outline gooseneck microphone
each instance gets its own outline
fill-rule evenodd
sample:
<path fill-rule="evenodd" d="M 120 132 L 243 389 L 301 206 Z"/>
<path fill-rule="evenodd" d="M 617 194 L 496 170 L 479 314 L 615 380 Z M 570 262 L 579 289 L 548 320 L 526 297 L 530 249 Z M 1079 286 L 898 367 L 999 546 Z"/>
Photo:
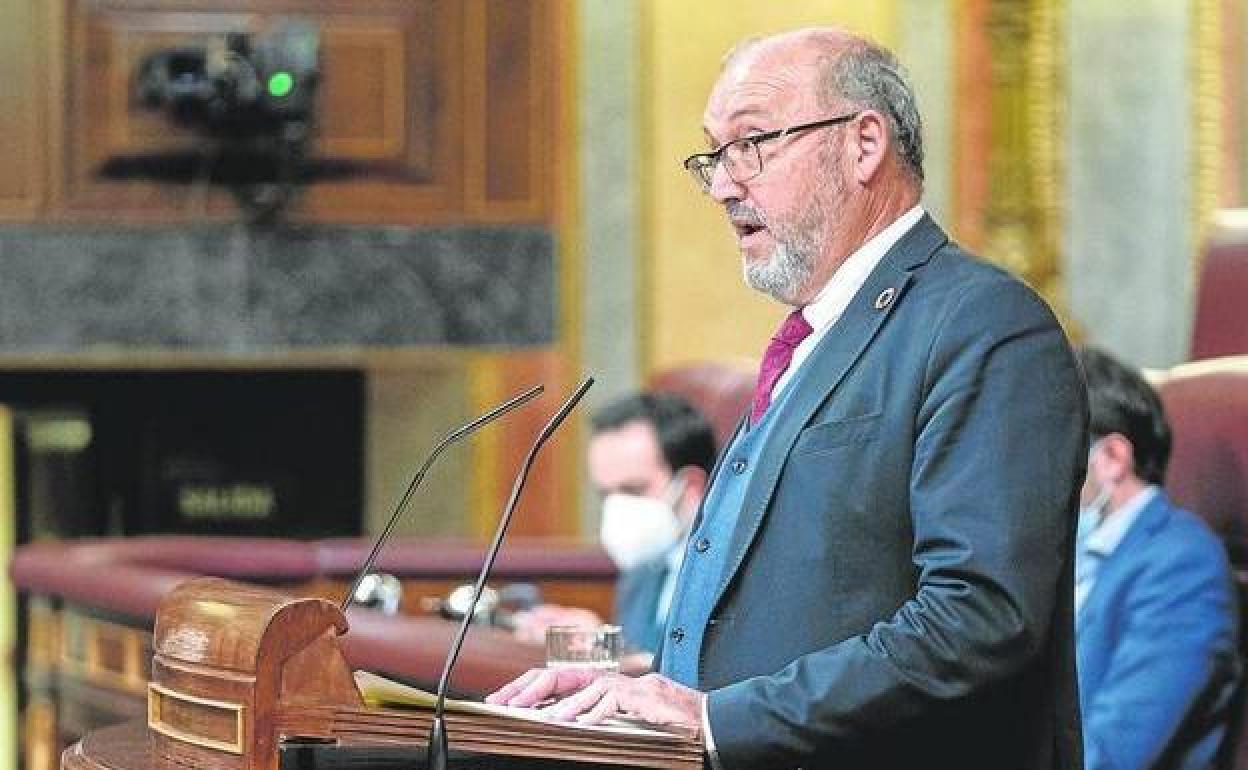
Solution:
<path fill-rule="evenodd" d="M 544 386 L 537 385 L 499 405 L 468 423 L 450 433 L 436 445 L 411 481 L 349 589 L 339 609 L 345 614 L 362 582 L 371 570 L 380 551 L 388 538 L 400 515 L 423 480 L 424 476 L 436 459 L 447 447 L 512 410 L 528 402 L 544 391 Z"/>
<path fill-rule="evenodd" d="M 448 653 L 438 686 L 426 757 L 428 770 L 446 770 L 448 759 L 447 737 L 444 719 L 445 700 L 451 672 L 459 654 L 478 602 L 508 528 L 521 493 L 537 453 L 575 407 L 594 382 L 593 377 L 584 380 L 561 406 L 541 430 L 517 472 L 509 498 L 504 508 L 474 588 L 473 594 Z"/>

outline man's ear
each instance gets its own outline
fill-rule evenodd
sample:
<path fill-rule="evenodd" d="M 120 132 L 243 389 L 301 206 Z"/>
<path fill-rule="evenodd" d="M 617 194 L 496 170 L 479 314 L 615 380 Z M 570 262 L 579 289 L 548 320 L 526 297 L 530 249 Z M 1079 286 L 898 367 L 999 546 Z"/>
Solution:
<path fill-rule="evenodd" d="M 864 186 L 870 185 L 879 173 L 891 146 L 887 120 L 879 111 L 868 109 L 862 111 L 858 117 L 849 123 L 848 146 L 851 151 L 855 181 Z"/>
<path fill-rule="evenodd" d="M 1124 434 L 1114 432 L 1107 435 L 1103 438 L 1101 448 L 1104 473 L 1113 483 L 1120 483 L 1134 474 L 1134 448 L 1130 441 Z"/>

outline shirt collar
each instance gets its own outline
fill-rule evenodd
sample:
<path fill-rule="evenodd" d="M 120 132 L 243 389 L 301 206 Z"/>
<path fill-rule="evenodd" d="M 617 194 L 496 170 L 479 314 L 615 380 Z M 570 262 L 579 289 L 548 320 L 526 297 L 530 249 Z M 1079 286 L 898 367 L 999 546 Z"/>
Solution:
<path fill-rule="evenodd" d="M 890 249 L 911 229 L 916 225 L 925 213 L 921 205 L 916 205 L 863 244 L 842 263 L 812 301 L 802 309 L 803 316 L 813 329 L 817 332 L 837 321 L 870 274 Z"/>
<path fill-rule="evenodd" d="M 1083 548 L 1106 558 L 1113 553 L 1140 513 L 1157 495 L 1159 488 L 1155 485 L 1148 485 L 1111 514 L 1104 516 L 1092 532 L 1088 534 Z"/>
<path fill-rule="evenodd" d="M 671 572 L 679 571 L 683 561 L 687 547 L 686 538 L 681 537 L 678 541 L 667 553 L 664 558 L 667 566 Z"/>

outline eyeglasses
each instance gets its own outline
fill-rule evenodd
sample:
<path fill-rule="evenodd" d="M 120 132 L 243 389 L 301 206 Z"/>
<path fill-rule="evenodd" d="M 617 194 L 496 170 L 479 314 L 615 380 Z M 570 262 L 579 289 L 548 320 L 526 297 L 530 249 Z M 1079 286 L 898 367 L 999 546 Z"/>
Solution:
<path fill-rule="evenodd" d="M 722 164 L 732 180 L 740 184 L 758 176 L 763 170 L 762 156 L 758 145 L 763 142 L 780 138 L 802 131 L 836 125 L 852 120 L 858 116 L 859 112 L 797 125 L 777 130 L 744 137 L 725 143 L 713 152 L 692 154 L 682 163 L 704 193 L 709 192 L 716 166 Z"/>

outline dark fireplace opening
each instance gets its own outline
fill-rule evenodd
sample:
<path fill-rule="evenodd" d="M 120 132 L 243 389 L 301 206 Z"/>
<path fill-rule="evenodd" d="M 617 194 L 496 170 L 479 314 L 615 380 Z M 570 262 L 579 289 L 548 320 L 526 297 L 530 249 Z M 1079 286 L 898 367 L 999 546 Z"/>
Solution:
<path fill-rule="evenodd" d="M 9 406 L 15 415 L 18 542 L 54 537 L 157 534 L 265 535 L 300 538 L 359 535 L 362 529 L 363 509 L 365 377 L 354 369 L 300 369 L 296 370 L 14 371 L 0 373 L 0 402 Z"/>

